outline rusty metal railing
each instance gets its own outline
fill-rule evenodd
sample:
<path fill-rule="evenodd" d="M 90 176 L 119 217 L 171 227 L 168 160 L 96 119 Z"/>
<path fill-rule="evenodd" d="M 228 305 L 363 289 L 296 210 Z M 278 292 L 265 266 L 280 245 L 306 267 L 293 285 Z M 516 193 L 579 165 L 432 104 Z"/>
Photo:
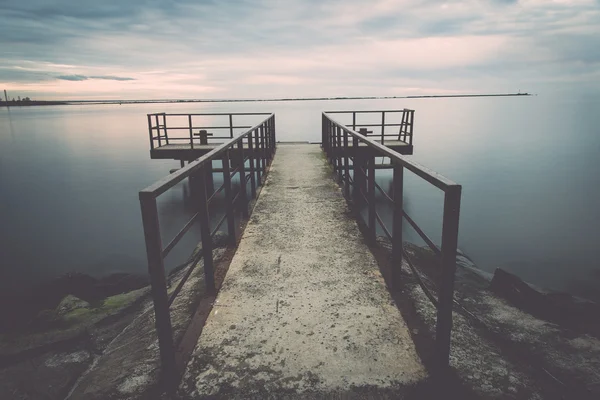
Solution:
<path fill-rule="evenodd" d="M 327 111 L 326 114 L 334 114 L 341 117 L 352 117 L 352 120 L 344 124 L 355 131 L 362 134 L 381 143 L 388 141 L 397 140 L 412 145 L 413 132 L 414 126 L 414 110 L 404 108 L 401 110 L 378 110 L 356 111 Z M 377 118 L 378 122 L 366 122 Z M 367 128 L 375 129 L 368 132 Z M 397 121 L 399 122 L 389 122 L 391 121 Z M 398 121 L 398 114 L 400 117 Z M 375 118 L 368 118 L 370 116 Z"/>
<path fill-rule="evenodd" d="M 268 113 L 193 113 L 189 114 L 173 113 L 156 113 L 152 114 L 147 114 L 150 145 L 151 150 L 165 145 L 174 144 L 187 144 L 193 149 L 201 144 L 200 130 L 212 130 L 217 131 L 218 135 L 210 138 L 212 139 L 230 139 L 234 137 L 237 132 L 244 131 L 253 127 L 250 125 L 240 124 L 240 122 L 234 123 L 234 119 L 238 120 L 244 117 L 261 116 L 271 115 Z M 206 122 L 210 118 L 217 125 L 207 125 Z"/>
<path fill-rule="evenodd" d="M 154 304 L 155 322 L 159 344 L 161 363 L 161 372 L 167 387 L 172 387 L 178 374 L 175 356 L 175 346 L 169 308 L 193 270 L 197 263 L 192 262 L 182 279 L 169 297 L 167 289 L 167 278 L 165 274 L 164 259 L 187 232 L 195 222 L 199 222 L 200 226 L 204 272 L 207 291 L 213 295 L 216 291 L 212 251 L 213 247 L 212 238 L 223 223 L 227 221 L 229 243 L 236 244 L 235 214 L 236 209 L 247 219 L 250 200 L 247 196 L 247 185 L 250 181 L 250 195 L 256 198 L 257 188 L 261 184 L 276 150 L 275 115 L 271 113 L 267 118 L 238 136 L 232 138 L 196 160 L 139 192 L 152 296 Z M 163 247 L 157 204 L 158 197 L 186 178 L 194 179 L 198 194 L 198 211 L 183 227 L 167 245 Z M 217 224 L 216 228 L 211 230 L 209 214 L 209 206 L 221 190 L 225 193 L 225 214 Z M 212 182 L 212 160 L 221 160 L 224 184 L 212 193 L 207 188 L 207 181 Z M 239 175 L 240 189 L 235 198 L 232 189 L 232 177 Z M 245 163 L 249 164 L 248 170 Z M 209 179 L 207 172 L 211 175 Z"/>
<path fill-rule="evenodd" d="M 376 225 L 379 224 L 392 245 L 392 286 L 400 283 L 400 268 L 404 256 L 420 284 L 437 309 L 435 353 L 435 365 L 441 370 L 446 370 L 449 364 L 452 323 L 452 314 L 461 192 L 461 186 L 437 173 L 419 164 L 375 141 L 372 136 L 367 137 L 340 123 L 328 113 L 322 113 L 322 147 L 333 167 L 339 183 L 343 188 L 344 195 L 359 207 L 366 205 L 367 209 L 366 227 L 369 240 L 376 241 Z M 404 170 L 408 170 L 444 192 L 441 249 L 432 241 L 405 211 L 403 207 L 403 190 Z M 441 274 L 437 299 L 423 283 L 403 248 L 402 227 L 404 219 L 408 222 L 430 247 L 440 260 Z M 375 157 L 390 157 L 393 169 L 393 194 L 391 198 L 375 181 Z M 380 191 L 393 208 L 392 227 L 388 227 L 375 208 L 376 190 Z M 410 121 L 412 127 L 413 112 Z M 349 174 L 353 169 L 353 177 Z"/>

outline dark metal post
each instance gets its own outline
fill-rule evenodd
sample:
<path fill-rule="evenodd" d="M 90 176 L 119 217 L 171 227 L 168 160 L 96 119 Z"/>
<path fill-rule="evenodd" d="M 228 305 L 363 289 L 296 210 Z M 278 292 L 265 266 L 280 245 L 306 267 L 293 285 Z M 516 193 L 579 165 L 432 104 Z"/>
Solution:
<path fill-rule="evenodd" d="M 224 185 L 225 201 L 227 218 L 228 234 L 229 242 L 234 246 L 236 242 L 235 219 L 231 180 L 230 164 L 229 149 L 224 154 L 222 159 L 223 171 Z"/>
<path fill-rule="evenodd" d="M 251 192 L 252 198 L 256 198 L 256 182 L 255 167 L 254 162 L 255 152 L 253 148 L 253 138 L 252 136 L 253 132 L 249 132 L 247 136 L 248 140 L 249 152 L 249 169 L 251 185 Z"/>
<path fill-rule="evenodd" d="M 356 112 L 353 112 L 352 115 L 352 128 L 354 132 L 356 129 Z"/>
<path fill-rule="evenodd" d="M 213 168 L 212 160 L 211 160 L 204 166 L 205 176 L 204 178 L 206 181 L 207 192 L 209 196 L 213 194 L 214 190 Z"/>
<path fill-rule="evenodd" d="M 412 145 L 413 138 L 414 120 L 414 110 L 411 110 L 410 113 L 410 131 L 409 140 L 409 144 Z"/>
<path fill-rule="evenodd" d="M 343 138 L 344 160 L 344 166 L 345 182 L 344 191 L 346 199 L 350 199 L 350 177 L 349 158 L 349 154 L 350 150 L 348 144 L 348 134 L 345 130 L 343 133 Z"/>
<path fill-rule="evenodd" d="M 256 160 L 257 185 L 262 185 L 261 176 L 262 168 L 261 164 L 262 158 L 261 151 L 261 147 L 259 138 L 260 134 L 260 130 L 258 129 L 254 131 L 255 147 L 254 152 L 256 156 L 255 158 Z"/>
<path fill-rule="evenodd" d="M 368 205 L 368 227 L 369 239 L 374 242 L 376 238 L 376 208 L 375 185 L 375 156 L 368 155 L 367 161 L 368 165 L 368 187 L 367 191 Z"/>
<path fill-rule="evenodd" d="M 453 296 L 456 265 L 456 260 L 461 192 L 461 186 L 457 185 L 448 187 L 445 192 L 441 251 L 441 281 L 439 285 L 438 306 L 436 330 L 435 355 L 437 362 L 438 372 L 442 373 L 449 367 L 449 359 L 451 340 Z"/>
<path fill-rule="evenodd" d="M 322 114 L 322 131 L 321 146 L 327 155 L 326 135 L 326 118 L 325 114 Z"/>
<path fill-rule="evenodd" d="M 353 167 L 353 181 L 354 179 L 353 188 L 353 195 L 354 203 L 357 207 L 361 202 L 360 197 L 361 197 L 360 193 L 362 178 L 362 173 L 360 169 L 362 164 L 359 159 L 359 139 L 353 136 L 352 142 L 353 158 L 352 157 Z"/>
<path fill-rule="evenodd" d="M 192 151 L 194 148 L 193 137 L 193 133 L 192 116 L 191 113 L 189 116 L 188 114 L 189 132 L 190 140 L 190 144 Z"/>
<path fill-rule="evenodd" d="M 385 111 L 382 111 L 381 131 L 381 142 L 382 146 L 384 144 L 384 140 L 385 122 Z"/>
<path fill-rule="evenodd" d="M 392 269 L 391 273 L 392 277 L 392 285 L 395 289 L 400 282 L 400 274 L 402 262 L 403 240 L 402 230 L 403 218 L 403 174 L 404 168 L 400 163 L 394 162 L 393 173 L 393 199 L 394 203 L 393 216 L 392 243 Z"/>
<path fill-rule="evenodd" d="M 148 120 L 149 135 L 151 150 L 155 149 L 154 148 L 154 141 L 152 135 L 152 130 L 153 132 L 152 125 L 152 121 L 151 114 L 147 114 Z M 8 102 L 7 103 L 8 105 Z"/>
<path fill-rule="evenodd" d="M 158 338 L 161 361 L 161 372 L 167 387 L 174 388 L 177 374 L 176 370 L 175 355 L 168 301 L 167 289 L 162 252 L 162 245 L 156 199 L 151 195 L 146 195 L 140 192 L 140 200 L 148 264 L 148 270 L 150 278 L 152 298 L 153 298 L 155 317 L 155 324 Z"/>
<path fill-rule="evenodd" d="M 160 126 L 159 121 L 158 114 L 155 114 L 155 120 L 157 132 L 157 135 L 159 147 L 162 145 L 161 139 Z"/>
<path fill-rule="evenodd" d="M 232 138 L 234 137 L 233 126 L 233 122 L 232 118 L 233 118 L 232 114 L 229 114 L 229 120 L 230 134 L 230 138 Z"/>
<path fill-rule="evenodd" d="M 341 145 L 342 128 L 338 126 L 336 126 L 336 134 L 337 148 L 338 150 L 336 159 L 337 167 L 338 181 L 340 185 L 342 184 L 343 176 L 342 161 L 343 155 L 343 151 L 344 151 Z"/>
<path fill-rule="evenodd" d="M 165 139 L 166 144 L 168 145 L 169 143 L 167 128 L 166 121 L 166 113 L 163 113 L 163 127 Z"/>
<path fill-rule="evenodd" d="M 272 115 L 271 119 L 272 121 L 272 147 L 273 145 L 272 152 L 272 158 L 273 158 L 275 153 L 277 144 L 276 143 L 276 122 L 275 115 Z"/>
<path fill-rule="evenodd" d="M 209 294 L 215 294 L 216 290 L 214 274 L 213 256 L 212 252 L 213 246 L 211 235 L 210 219 L 209 219 L 206 184 L 204 177 L 206 176 L 206 172 L 202 169 L 198 173 L 199 177 L 198 181 L 199 217 L 203 255 L 206 287 Z"/>
<path fill-rule="evenodd" d="M 243 149 L 243 137 L 237 144 L 239 156 L 238 158 L 239 168 L 240 189 L 239 198 L 240 205 L 243 217 L 246 218 L 249 216 L 248 208 L 247 189 L 247 184 L 245 170 L 245 159 Z"/>

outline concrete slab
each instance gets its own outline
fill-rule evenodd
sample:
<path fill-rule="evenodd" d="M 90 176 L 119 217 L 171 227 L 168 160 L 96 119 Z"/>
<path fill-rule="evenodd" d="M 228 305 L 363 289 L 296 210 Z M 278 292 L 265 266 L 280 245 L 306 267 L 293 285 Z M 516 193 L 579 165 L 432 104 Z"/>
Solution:
<path fill-rule="evenodd" d="M 340 393 L 365 390 L 399 393 L 426 378 L 426 372 L 419 359 L 405 323 L 387 291 L 375 260 L 365 243 L 338 187 L 333 180 L 318 145 L 279 145 L 264 188 L 228 272 L 221 290 L 188 366 L 180 390 L 180 396 L 192 398 L 211 396 L 240 397 L 291 395 L 306 393 Z"/>

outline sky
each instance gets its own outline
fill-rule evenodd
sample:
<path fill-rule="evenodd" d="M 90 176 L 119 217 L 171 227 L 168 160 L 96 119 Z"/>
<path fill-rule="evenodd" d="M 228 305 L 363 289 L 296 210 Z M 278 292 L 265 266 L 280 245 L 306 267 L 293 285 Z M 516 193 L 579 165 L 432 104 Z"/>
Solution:
<path fill-rule="evenodd" d="M 6 89 L 12 97 L 27 96 L 37 99 L 207 99 L 353 96 L 389 96 L 474 93 L 525 92 L 600 92 L 600 0 L 467 0 L 463 1 L 403 0 L 307 0 L 303 1 L 197 0 L 0 0 L 0 89 Z"/>

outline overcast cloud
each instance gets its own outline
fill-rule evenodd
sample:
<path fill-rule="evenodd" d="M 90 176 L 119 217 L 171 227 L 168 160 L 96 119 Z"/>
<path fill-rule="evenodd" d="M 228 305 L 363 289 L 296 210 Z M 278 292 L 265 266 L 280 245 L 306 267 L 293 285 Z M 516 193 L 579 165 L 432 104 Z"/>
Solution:
<path fill-rule="evenodd" d="M 432 1 L 394 0 L 223 1 L 85 0 L 0 0 L 0 85 L 12 92 L 37 98 L 252 98 L 300 96 L 410 95 L 444 93 L 501 92 L 600 91 L 600 0 L 515 1 L 501 0 Z"/>

